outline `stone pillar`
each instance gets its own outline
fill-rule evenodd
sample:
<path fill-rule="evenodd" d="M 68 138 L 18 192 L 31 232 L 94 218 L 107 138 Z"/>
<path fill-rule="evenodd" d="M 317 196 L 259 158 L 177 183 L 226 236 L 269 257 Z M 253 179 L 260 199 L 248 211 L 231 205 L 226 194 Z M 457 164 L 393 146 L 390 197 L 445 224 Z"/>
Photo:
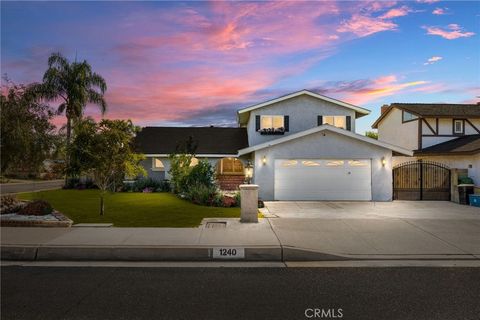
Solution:
<path fill-rule="evenodd" d="M 259 186 L 250 184 L 243 184 L 239 186 L 240 190 L 241 202 L 241 217 L 240 222 L 258 222 L 258 190 Z"/>
<path fill-rule="evenodd" d="M 451 170 L 451 201 L 457 203 L 459 203 L 458 181 L 459 176 L 458 169 L 454 169 L 456 168 L 452 169 Z"/>

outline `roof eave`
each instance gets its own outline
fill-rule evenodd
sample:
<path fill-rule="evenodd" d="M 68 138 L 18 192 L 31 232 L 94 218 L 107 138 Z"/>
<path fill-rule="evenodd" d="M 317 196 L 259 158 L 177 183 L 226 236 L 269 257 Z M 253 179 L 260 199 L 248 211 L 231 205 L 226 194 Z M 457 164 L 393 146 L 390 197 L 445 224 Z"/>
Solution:
<path fill-rule="evenodd" d="M 242 114 L 246 114 L 248 119 L 248 114 L 252 111 L 279 102 L 286 100 L 305 94 L 315 98 L 330 102 L 353 110 L 356 112 L 356 118 L 358 118 L 370 114 L 370 110 L 353 105 L 342 101 L 324 96 L 304 89 L 299 91 L 282 96 L 274 99 L 268 100 L 264 102 L 252 105 L 245 108 L 239 109 L 237 112 L 239 123 L 242 124 Z"/>
<path fill-rule="evenodd" d="M 364 136 L 339 128 L 327 124 L 317 127 L 293 134 L 271 141 L 254 146 L 242 149 L 237 152 L 239 156 L 243 155 L 280 144 L 315 133 L 320 132 L 325 130 L 344 135 L 364 142 L 373 144 L 393 151 L 406 156 L 413 156 L 413 151 L 381 141 L 380 141 Z"/>

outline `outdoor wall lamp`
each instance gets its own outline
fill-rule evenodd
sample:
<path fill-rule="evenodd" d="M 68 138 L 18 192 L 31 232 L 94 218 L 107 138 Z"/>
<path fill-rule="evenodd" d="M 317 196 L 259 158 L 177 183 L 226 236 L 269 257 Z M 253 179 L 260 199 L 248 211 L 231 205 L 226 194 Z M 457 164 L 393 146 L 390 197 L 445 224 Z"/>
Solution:
<path fill-rule="evenodd" d="M 382 157 L 381 162 L 383 167 L 385 167 L 387 162 L 385 158 L 386 157 Z"/>
<path fill-rule="evenodd" d="M 249 159 L 245 167 L 245 180 L 247 184 L 251 184 L 252 179 L 253 175 L 253 166 Z"/>
<path fill-rule="evenodd" d="M 263 156 L 262 161 L 262 162 L 264 166 L 267 162 L 266 156 Z"/>

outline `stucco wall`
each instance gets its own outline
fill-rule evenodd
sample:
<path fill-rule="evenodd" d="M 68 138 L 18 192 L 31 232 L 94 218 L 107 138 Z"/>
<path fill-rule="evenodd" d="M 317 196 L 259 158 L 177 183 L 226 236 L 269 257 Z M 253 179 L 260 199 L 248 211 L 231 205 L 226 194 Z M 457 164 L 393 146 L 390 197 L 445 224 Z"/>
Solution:
<path fill-rule="evenodd" d="M 422 137 L 422 148 L 426 148 L 430 146 L 448 141 L 454 139 L 458 138 L 458 135 L 453 135 L 453 123 L 453 118 L 442 118 L 438 120 L 439 135 L 452 135 L 448 137 L 434 136 Z M 479 134 L 468 122 L 465 122 L 465 135 Z M 426 124 L 423 123 L 422 129 L 423 134 L 429 135 L 433 134 Z M 428 118 L 426 119 L 433 129 L 436 130 L 436 120 L 433 118 Z M 470 119 L 470 121 L 475 127 L 480 128 L 480 119 Z"/>
<path fill-rule="evenodd" d="M 372 200 L 377 201 L 390 201 L 392 197 L 391 151 L 374 145 L 331 132 L 320 132 L 300 138 L 264 149 L 254 152 L 253 158 L 255 165 L 254 182 L 260 186 L 259 193 L 260 198 L 264 200 L 274 200 L 274 159 L 322 159 L 372 159 Z M 387 163 L 385 167 L 382 166 L 381 161 L 382 157 L 386 157 Z M 263 164 L 262 160 L 265 155 L 267 163 Z"/>
<path fill-rule="evenodd" d="M 474 181 L 477 186 L 480 186 L 480 154 L 475 155 L 449 156 L 433 156 L 411 157 L 393 157 L 393 166 L 399 165 L 405 162 L 412 161 L 419 159 L 423 159 L 433 161 L 444 164 L 453 169 L 467 169 L 469 177 L 471 177 Z"/>
<path fill-rule="evenodd" d="M 167 173 L 170 169 L 170 160 L 166 157 L 155 157 L 161 160 L 164 165 L 165 169 L 164 171 L 158 171 L 152 170 L 152 157 L 147 157 L 147 159 L 143 160 L 141 164 L 147 172 L 147 176 L 152 178 L 156 180 L 170 179 L 170 175 Z M 198 160 L 207 160 L 215 169 L 218 161 L 222 158 L 218 157 L 198 157 Z M 248 159 L 245 157 L 240 158 L 244 165 Z"/>
<path fill-rule="evenodd" d="M 418 147 L 418 121 L 413 121 L 402 123 L 402 111 L 395 108 L 389 112 L 389 114 L 378 124 L 378 130 L 379 140 L 383 141 L 411 150 L 416 150 Z"/>
<path fill-rule="evenodd" d="M 320 100 L 306 95 L 302 95 L 286 100 L 252 111 L 247 125 L 249 144 L 251 146 L 283 137 L 290 134 L 306 130 L 317 126 L 318 116 L 333 115 L 338 115 L 351 116 L 351 126 L 353 133 L 355 130 L 355 111 L 329 102 Z M 285 135 L 262 135 L 255 130 L 255 115 L 289 115 L 289 132 L 286 132 Z"/>

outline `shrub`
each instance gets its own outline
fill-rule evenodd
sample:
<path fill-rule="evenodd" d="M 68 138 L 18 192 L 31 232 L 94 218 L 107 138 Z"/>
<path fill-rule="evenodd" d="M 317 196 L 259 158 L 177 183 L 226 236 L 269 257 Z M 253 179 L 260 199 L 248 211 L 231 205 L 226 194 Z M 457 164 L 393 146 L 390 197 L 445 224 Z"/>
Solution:
<path fill-rule="evenodd" d="M 234 195 L 235 201 L 235 206 L 240 207 L 241 205 L 241 195 L 239 191 L 236 191 Z"/>
<path fill-rule="evenodd" d="M 212 205 L 216 196 L 219 192 L 215 186 L 208 186 L 201 184 L 197 184 L 189 187 L 189 190 L 185 194 L 186 198 L 196 204 L 205 205 Z"/>
<path fill-rule="evenodd" d="M 87 189 L 96 189 L 98 188 L 95 183 L 93 179 L 89 177 L 87 177 L 83 179 L 77 178 L 68 178 L 66 183 L 63 188 L 66 189 L 76 189 L 80 190 Z"/>
<path fill-rule="evenodd" d="M 52 213 L 53 209 L 51 205 L 47 202 L 43 200 L 35 200 L 31 202 L 30 202 L 19 211 L 18 214 L 23 215 L 47 215 Z"/>
<path fill-rule="evenodd" d="M 166 192 L 170 191 L 170 184 L 169 180 L 158 181 L 151 178 L 141 178 L 131 183 L 124 183 L 122 190 L 126 192 L 145 192 L 145 190 L 149 190 L 146 192 Z"/>
<path fill-rule="evenodd" d="M 188 187 L 187 178 L 189 174 L 191 169 L 190 164 L 194 156 L 190 154 L 171 154 L 169 156 L 170 164 L 170 168 L 169 173 L 171 177 L 171 185 L 173 193 L 185 193 L 188 191 Z"/>
<path fill-rule="evenodd" d="M 187 187 L 193 185 L 198 185 L 200 184 L 208 187 L 212 187 L 216 184 L 214 183 L 215 179 L 215 170 L 209 162 L 205 160 L 200 160 L 196 166 L 192 167 L 188 174 L 186 178 L 186 183 Z"/>

